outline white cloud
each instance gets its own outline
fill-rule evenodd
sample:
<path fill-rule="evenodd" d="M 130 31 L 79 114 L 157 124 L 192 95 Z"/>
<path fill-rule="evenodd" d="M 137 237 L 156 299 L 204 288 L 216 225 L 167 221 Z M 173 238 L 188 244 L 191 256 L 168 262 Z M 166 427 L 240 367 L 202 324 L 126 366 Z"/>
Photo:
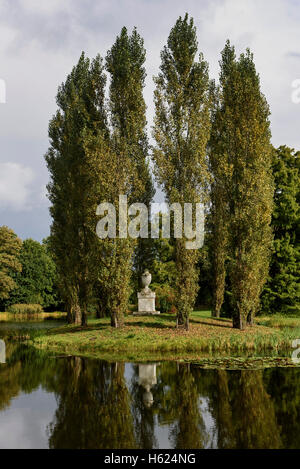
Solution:
<path fill-rule="evenodd" d="M 147 51 L 147 76 L 145 92 L 150 127 L 153 115 L 153 76 L 158 74 L 160 62 L 160 51 L 166 43 L 169 32 L 179 15 L 184 15 L 186 11 L 194 18 L 198 33 L 199 48 L 209 63 L 211 77 L 218 78 L 220 54 L 228 37 L 235 44 L 238 54 L 248 46 L 254 53 L 255 62 L 261 78 L 262 88 L 271 107 L 273 142 L 276 146 L 286 144 L 300 150 L 299 120 L 300 106 L 292 101 L 292 83 L 300 77 L 300 0 L 188 0 L 184 3 L 180 0 L 128 0 L 121 2 L 117 0 L 63 0 L 0 0 L 0 47 L 1 79 L 5 80 L 7 91 L 6 105 L 0 105 L 0 137 L 5 161 L 15 162 L 21 169 L 16 174 L 22 174 L 15 190 L 10 190 L 10 185 L 6 183 L 4 194 L 0 191 L 0 209 L 4 206 L 17 208 L 32 207 L 39 203 L 42 208 L 47 204 L 41 201 L 40 193 L 41 187 L 35 187 L 30 167 L 41 185 L 47 183 L 48 177 L 43 156 L 48 146 L 47 129 L 49 120 L 56 109 L 55 96 L 59 84 L 64 80 L 84 49 L 91 58 L 99 52 L 104 56 L 124 24 L 130 29 L 135 25 L 144 38 Z M 1 169 L 0 181 L 4 180 Z"/>
<path fill-rule="evenodd" d="M 34 174 L 31 168 L 22 166 L 21 164 L 7 162 L 9 163 L 0 163 L 0 210 L 4 210 L 7 209 L 17 211 L 31 208 L 30 198 L 32 191 L 32 186 L 34 179 Z"/>
<path fill-rule="evenodd" d="M 33 13 L 37 13 L 50 14 L 55 13 L 58 11 L 63 11 L 65 10 L 67 5 L 70 6 L 70 0 L 64 0 L 64 3 L 60 0 L 20 0 L 20 5 L 21 7 L 30 11 Z"/>

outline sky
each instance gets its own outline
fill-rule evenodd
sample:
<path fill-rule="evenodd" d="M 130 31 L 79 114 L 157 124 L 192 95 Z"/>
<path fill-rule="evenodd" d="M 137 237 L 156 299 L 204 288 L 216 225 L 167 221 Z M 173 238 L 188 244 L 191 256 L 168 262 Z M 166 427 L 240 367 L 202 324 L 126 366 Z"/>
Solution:
<path fill-rule="evenodd" d="M 104 57 L 124 25 L 130 30 L 135 26 L 144 39 L 147 52 L 146 68 L 147 76 L 145 91 L 149 132 L 151 128 L 153 113 L 152 97 L 154 88 L 153 78 L 159 71 L 160 53 L 177 18 L 188 12 L 194 19 L 197 30 L 199 49 L 210 64 L 210 77 L 218 79 L 220 53 L 229 38 L 239 54 L 249 47 L 254 54 L 256 66 L 261 78 L 262 89 L 270 105 L 271 113 L 272 143 L 276 146 L 285 144 L 300 151 L 300 99 L 295 99 L 296 87 L 300 88 L 300 0 L 184 0 L 89 0 L 0 0 L 0 225 L 8 225 L 23 239 L 30 237 L 39 241 L 49 235 L 50 219 L 46 194 L 46 185 L 49 179 L 44 157 L 48 147 L 48 123 L 56 109 L 55 98 L 58 86 L 63 82 L 84 49 L 89 58 L 99 53 Z"/>

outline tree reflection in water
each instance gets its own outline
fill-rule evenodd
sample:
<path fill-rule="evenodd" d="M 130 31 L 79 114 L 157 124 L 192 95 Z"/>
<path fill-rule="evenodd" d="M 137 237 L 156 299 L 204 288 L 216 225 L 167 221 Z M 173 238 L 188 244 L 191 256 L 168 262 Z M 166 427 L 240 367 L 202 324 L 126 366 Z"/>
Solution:
<path fill-rule="evenodd" d="M 263 371 L 239 371 L 205 370 L 193 365 L 164 362 L 144 365 L 130 364 L 125 368 L 124 363 L 110 363 L 100 360 L 75 357 L 56 358 L 29 348 L 7 344 L 7 362 L 0 365 L 0 412 L 8 408 L 13 399 L 25 392 L 29 394 L 40 387 L 46 392 L 56 394 L 57 408 L 51 422 L 47 426 L 49 448 L 152 448 L 165 447 L 194 449 L 211 447 L 226 448 L 300 448 L 300 369 L 271 369 Z"/>

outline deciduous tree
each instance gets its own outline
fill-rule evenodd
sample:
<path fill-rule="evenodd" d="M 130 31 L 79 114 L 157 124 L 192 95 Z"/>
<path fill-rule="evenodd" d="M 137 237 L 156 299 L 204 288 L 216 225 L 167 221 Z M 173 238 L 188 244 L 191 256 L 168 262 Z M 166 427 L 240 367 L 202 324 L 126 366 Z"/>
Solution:
<path fill-rule="evenodd" d="M 105 77 L 100 56 L 91 62 L 82 52 L 78 63 L 58 90 L 57 99 L 58 110 L 49 125 L 50 146 L 46 159 L 51 178 L 48 188 L 49 198 L 52 204 L 50 210 L 52 220 L 50 244 L 58 270 L 61 289 L 67 305 L 69 321 L 86 325 L 87 304 L 90 298 L 95 277 L 94 267 L 94 247 L 96 239 L 95 226 L 91 229 L 90 218 L 91 210 L 96 210 L 95 197 L 95 189 L 91 182 L 93 176 L 86 153 L 86 141 L 101 134 L 105 139 L 108 134 L 104 99 Z"/>
<path fill-rule="evenodd" d="M 157 144 L 153 150 L 153 159 L 158 182 L 165 192 L 168 203 L 193 203 L 206 202 L 208 183 L 209 178 L 206 155 L 207 144 L 210 134 L 210 101 L 208 65 L 204 60 L 202 54 L 196 59 L 198 47 L 194 22 L 186 16 L 178 19 L 169 36 L 168 41 L 161 54 L 161 60 L 160 73 L 155 80 L 156 88 L 154 97 L 155 103 L 155 122 L 153 135 Z M 189 315 L 193 308 L 196 296 L 198 276 L 196 266 L 199 251 L 185 249 L 185 239 L 176 239 L 175 253 L 177 276 L 176 280 L 178 323 L 188 329 L 189 325 Z"/>
<path fill-rule="evenodd" d="M 274 211 L 272 217 L 272 225 L 274 233 L 273 249 L 268 280 L 262 296 L 262 302 L 263 310 L 267 313 L 283 313 L 294 310 L 299 310 L 300 300 L 300 223 L 300 153 L 293 150 L 285 146 L 283 146 L 274 151 L 272 167 L 275 185 Z"/>
<path fill-rule="evenodd" d="M 56 279 L 56 269 L 54 261 L 47 252 L 45 245 L 31 239 L 27 239 L 23 242 L 18 259 L 22 266 L 22 271 L 16 273 L 13 277 L 18 287 L 10 293 L 9 304 L 21 303 L 40 304 L 46 308 L 57 304 Z"/>
<path fill-rule="evenodd" d="M 21 248 L 22 242 L 13 231 L 6 226 L 1 226 L 0 229 L 0 300 L 4 300 L 8 298 L 11 291 L 17 286 L 15 282 L 12 277 L 13 272 L 20 272 L 22 267 L 20 262 L 18 258 L 19 252 Z"/>
<path fill-rule="evenodd" d="M 255 68 L 252 55 L 249 50 L 236 61 L 234 49 L 228 41 L 222 54 L 219 97 L 219 104 L 214 116 L 213 137 L 210 150 L 211 164 L 214 180 L 213 191 L 215 244 L 221 243 L 216 246 L 215 261 L 215 281 L 216 313 L 220 308 L 224 287 L 224 264 L 227 253 L 229 258 L 229 270 L 232 292 L 232 310 L 234 327 L 243 329 L 260 307 L 260 295 L 267 277 L 272 237 L 270 224 L 273 204 L 273 187 L 271 171 L 272 149 L 270 139 L 269 107 L 260 89 L 260 80 Z"/>

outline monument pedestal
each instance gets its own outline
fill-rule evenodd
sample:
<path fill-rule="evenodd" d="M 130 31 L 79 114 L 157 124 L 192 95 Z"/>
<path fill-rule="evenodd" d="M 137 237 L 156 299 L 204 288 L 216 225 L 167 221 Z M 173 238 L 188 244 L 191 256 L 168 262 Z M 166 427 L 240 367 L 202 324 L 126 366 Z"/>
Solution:
<path fill-rule="evenodd" d="M 138 298 L 138 312 L 134 312 L 133 315 L 139 315 L 143 316 L 152 315 L 159 315 L 160 313 L 161 312 L 155 310 L 155 300 L 156 294 L 152 291 L 149 288 L 148 291 L 143 290 L 137 294 Z"/>

